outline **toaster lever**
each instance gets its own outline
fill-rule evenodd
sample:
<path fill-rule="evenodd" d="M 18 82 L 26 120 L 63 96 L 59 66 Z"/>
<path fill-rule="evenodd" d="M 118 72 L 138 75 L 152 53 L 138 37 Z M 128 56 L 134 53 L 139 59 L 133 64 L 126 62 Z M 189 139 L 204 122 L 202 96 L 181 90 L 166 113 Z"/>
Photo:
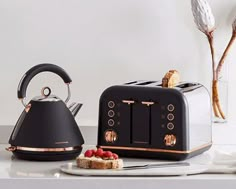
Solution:
<path fill-rule="evenodd" d="M 130 105 L 130 104 L 134 104 L 136 102 L 132 100 L 122 100 L 122 102 Z"/>
<path fill-rule="evenodd" d="M 144 105 L 145 105 L 149 106 L 154 104 L 154 102 L 149 101 L 151 102 L 147 101 L 144 101 L 140 102 Z"/>

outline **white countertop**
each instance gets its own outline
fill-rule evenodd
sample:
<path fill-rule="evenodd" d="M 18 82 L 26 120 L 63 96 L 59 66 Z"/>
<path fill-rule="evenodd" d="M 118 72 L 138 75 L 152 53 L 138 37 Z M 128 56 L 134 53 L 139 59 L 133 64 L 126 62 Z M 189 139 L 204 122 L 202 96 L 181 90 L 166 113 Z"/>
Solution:
<path fill-rule="evenodd" d="M 25 188 L 26 185 L 31 186 L 35 189 L 46 187 L 68 188 L 100 188 L 104 189 L 104 187 L 112 186 L 112 188 L 123 188 L 134 187 L 135 189 L 140 188 L 153 188 L 157 186 L 160 188 L 166 188 L 175 187 L 184 189 L 185 188 L 192 189 L 204 187 L 213 188 L 222 188 L 226 186 L 229 188 L 235 188 L 236 184 L 236 174 L 205 174 L 186 176 L 164 176 L 147 177 L 143 176 L 135 177 L 127 177 L 123 176 L 115 177 L 74 176 L 65 174 L 60 171 L 59 167 L 64 164 L 72 161 L 56 162 L 34 162 L 15 159 L 10 153 L 4 150 L 7 145 L 0 145 L 0 188 L 12 188 L 17 186 L 17 189 Z M 211 156 L 216 148 L 218 150 L 231 151 L 236 150 L 236 145 L 214 145 L 210 151 L 206 152 Z M 91 148 L 91 146 L 85 146 L 84 150 L 87 147 Z M 126 163 L 130 159 L 125 159 Z"/>
<path fill-rule="evenodd" d="M 0 189 L 11 188 L 23 189 L 31 187 L 35 189 L 50 188 L 70 188 L 68 189 L 79 188 L 98 188 L 105 189 L 103 188 L 112 186 L 112 189 L 133 188 L 137 189 L 142 188 L 148 189 L 149 188 L 174 188 L 189 189 L 210 188 L 219 189 L 223 189 L 226 185 L 228 189 L 236 187 L 236 174 L 204 174 L 185 176 L 162 176 L 144 177 L 146 176 L 132 177 L 123 176 L 115 177 L 106 177 L 102 176 L 98 177 L 88 176 L 74 176 L 65 174 L 59 171 L 60 166 L 71 161 L 61 162 L 33 162 L 14 159 L 9 152 L 5 151 L 5 147 L 8 147 L 7 141 L 13 128 L 12 126 L 1 127 L 0 150 Z M 212 155 L 216 149 L 229 152 L 236 151 L 236 139 L 235 135 L 236 131 L 236 127 L 231 124 L 217 124 L 213 126 L 213 147 L 206 153 Z M 97 127 L 80 127 L 87 143 L 88 144 L 96 144 L 96 135 Z M 89 147 L 92 147 L 87 145 L 88 146 L 84 146 L 84 150 Z M 125 159 L 126 163 L 130 161 L 130 159 Z M 141 161 L 147 161 L 146 159 Z"/>

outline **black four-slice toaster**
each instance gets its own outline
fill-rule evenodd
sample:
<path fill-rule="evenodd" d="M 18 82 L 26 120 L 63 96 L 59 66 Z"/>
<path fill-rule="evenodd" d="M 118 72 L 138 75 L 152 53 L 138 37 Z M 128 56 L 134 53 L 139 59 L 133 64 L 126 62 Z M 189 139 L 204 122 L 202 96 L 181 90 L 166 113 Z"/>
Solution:
<path fill-rule="evenodd" d="M 198 83 L 184 82 L 180 83 L 172 88 L 163 88 L 160 81 L 135 81 L 120 85 L 112 86 L 104 91 L 100 98 L 99 113 L 98 141 L 97 146 L 117 153 L 122 156 L 143 157 L 171 160 L 182 160 L 201 153 L 209 149 L 212 145 L 211 130 L 211 102 L 209 94 L 206 88 L 202 85 Z"/>

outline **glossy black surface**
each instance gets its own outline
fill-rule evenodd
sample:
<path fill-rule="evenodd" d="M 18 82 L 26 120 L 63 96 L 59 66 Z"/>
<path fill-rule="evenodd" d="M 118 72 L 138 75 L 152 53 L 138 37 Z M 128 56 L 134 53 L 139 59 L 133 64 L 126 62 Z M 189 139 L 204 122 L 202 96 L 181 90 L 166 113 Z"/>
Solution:
<path fill-rule="evenodd" d="M 186 134 L 186 124 L 188 124 L 188 118 L 186 112 L 187 105 L 184 98 L 180 92 L 174 89 L 137 86 L 127 86 L 114 86 L 106 90 L 101 97 L 100 101 L 99 118 L 98 143 L 100 145 L 128 146 L 131 147 L 145 147 L 176 150 L 187 150 L 188 138 Z M 176 106 L 174 113 L 176 118 L 172 122 L 177 125 L 177 129 L 170 131 L 165 127 L 169 121 L 165 118 L 169 113 L 166 107 L 171 103 Z M 107 129 L 112 129 L 118 133 L 118 138 L 117 142 L 110 144 L 106 143 L 103 136 Z M 110 109 L 107 104 L 111 100 L 115 102 L 116 106 L 112 109 L 116 112 L 113 118 L 115 124 L 112 128 L 107 124 L 109 117 L 107 114 Z M 163 141 L 166 134 L 174 134 L 179 139 L 174 147 L 169 147 L 164 145 Z M 142 104 L 142 101 L 151 101 L 155 103 L 150 106 Z M 135 104 L 122 103 L 122 100 L 134 100 Z"/>
<path fill-rule="evenodd" d="M 29 160 L 46 160 L 50 161 L 55 160 L 66 160 L 75 158 L 82 151 L 82 144 L 84 144 L 84 140 L 74 117 L 78 112 L 82 105 L 82 104 L 75 107 L 78 109 L 73 109 L 71 112 L 63 101 L 56 99 L 50 100 L 31 100 L 19 118 L 11 135 L 9 141 L 10 146 L 32 148 L 31 151 L 17 150 L 13 152 L 16 157 Z M 42 72 L 46 72 L 46 71 L 54 73 L 60 76 L 67 84 L 72 81 L 69 75 L 59 66 L 51 64 L 40 64 L 33 67 L 25 73 L 20 82 L 18 88 L 18 98 L 24 98 L 26 95 L 26 91 L 29 83 L 34 76 Z M 52 148 L 52 149 L 59 148 L 63 149 L 70 147 L 77 147 L 76 150 L 71 151 L 49 152 L 37 152 L 37 148 L 41 148 L 45 149 Z"/>
<path fill-rule="evenodd" d="M 49 102 L 34 101 L 30 101 L 31 107 L 30 111 L 27 113 L 23 111 L 15 127 L 9 140 L 9 144 L 13 146 L 29 147 L 36 148 L 62 148 L 82 146 L 84 144 L 84 140 L 77 124 L 72 114 L 63 101 Z M 79 154 L 81 150 L 80 150 L 69 153 L 69 152 L 46 153 L 46 152 L 31 153 L 27 152 L 15 152 L 16 156 L 22 158 L 27 159 L 31 159 L 31 158 L 39 160 L 41 156 L 45 161 L 48 156 L 48 160 L 55 159 L 60 160 L 58 159 L 65 160 L 68 155 L 68 159 L 72 158 L 73 160 L 75 154 Z"/>
<path fill-rule="evenodd" d="M 39 148 L 46 148 L 68 147 L 81 146 L 84 142 L 83 138 L 75 120 L 71 113 L 63 101 L 51 102 L 46 101 L 46 102 L 35 101 L 31 101 L 31 110 L 27 113 L 23 110 L 22 116 L 18 119 L 24 119 L 18 125 L 17 123 L 9 142 L 9 143 L 14 146 L 32 147 Z M 64 144 L 55 144 L 59 142 L 69 142 Z M 18 133 L 13 133 L 16 131 Z"/>
<path fill-rule="evenodd" d="M 189 154 L 171 153 L 173 151 L 190 151 L 190 143 L 189 132 L 190 126 L 188 101 L 184 94 L 185 93 L 190 94 L 192 91 L 200 89 L 207 93 L 206 89 L 201 84 L 195 83 L 184 83 L 175 88 L 163 88 L 158 81 L 147 81 L 143 82 L 135 81 L 122 85 L 118 85 L 110 87 L 103 92 L 100 98 L 99 109 L 99 115 L 98 138 L 97 146 L 103 146 L 106 150 L 106 146 L 111 147 L 126 147 L 134 149 L 132 150 L 127 150 L 123 149 L 117 150 L 112 150 L 123 156 L 138 157 L 146 157 L 162 159 L 166 159 L 181 160 L 203 152 L 210 147 L 206 147 Z M 116 141 L 112 142 L 107 142 L 105 139 L 105 132 L 112 130 L 117 133 L 118 136 Z M 176 141 L 175 145 L 171 146 L 166 145 L 164 139 L 166 135 L 173 135 L 176 137 Z M 134 150 L 136 148 L 147 148 L 169 150 L 170 152 L 151 152 Z M 109 126 L 110 118 L 108 112 L 112 110 L 115 114 L 112 118 L 114 122 L 113 126 Z M 170 122 L 174 127 L 166 127 Z M 210 142 L 212 138 L 206 139 L 206 143 Z M 112 106 L 110 102 L 112 102 L 116 105 Z M 152 104 L 148 105 L 147 106 L 147 102 Z M 206 126 L 209 127 L 211 123 L 210 123 Z M 126 102 L 130 100 L 130 104 Z M 208 98 L 207 101 L 211 102 Z"/>

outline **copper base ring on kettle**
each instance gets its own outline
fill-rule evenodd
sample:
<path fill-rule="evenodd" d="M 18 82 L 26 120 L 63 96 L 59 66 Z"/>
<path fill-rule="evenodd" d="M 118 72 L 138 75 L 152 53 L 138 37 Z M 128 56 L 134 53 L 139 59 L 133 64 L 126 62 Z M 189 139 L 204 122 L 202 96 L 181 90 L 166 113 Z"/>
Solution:
<path fill-rule="evenodd" d="M 40 148 L 26 147 L 16 146 L 12 146 L 5 149 L 8 151 L 9 151 L 13 152 L 17 150 L 25 151 L 36 152 L 59 152 L 72 151 L 77 150 L 81 148 L 81 146 L 76 147 L 72 147 L 58 148 Z"/>
<path fill-rule="evenodd" d="M 80 154 L 82 150 L 82 146 L 71 147 L 59 148 L 39 148 L 27 147 L 15 146 L 11 146 L 5 149 L 8 151 L 10 151 L 18 158 L 27 160 L 46 161 L 62 161 L 67 160 L 74 159 Z"/>

